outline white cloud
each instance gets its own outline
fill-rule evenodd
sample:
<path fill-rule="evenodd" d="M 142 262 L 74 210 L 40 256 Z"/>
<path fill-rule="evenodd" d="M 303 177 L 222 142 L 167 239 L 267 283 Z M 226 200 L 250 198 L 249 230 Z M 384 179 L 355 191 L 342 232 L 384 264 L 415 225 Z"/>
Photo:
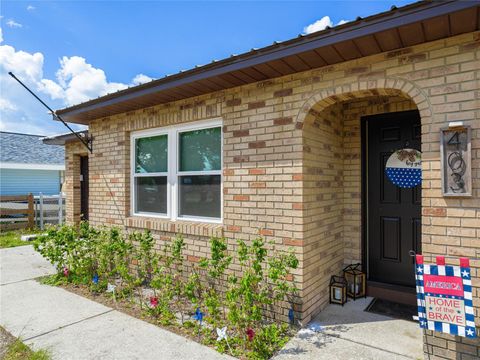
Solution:
<path fill-rule="evenodd" d="M 36 9 L 34 6 L 30 5 L 28 5 L 26 9 L 28 10 L 26 11 L 32 11 Z"/>
<path fill-rule="evenodd" d="M 56 75 L 58 83 L 64 90 L 64 101 L 66 105 L 71 105 L 86 101 L 93 98 L 127 88 L 129 86 L 122 83 L 108 82 L 104 71 L 94 67 L 86 62 L 84 58 L 77 56 L 68 57 L 64 56 L 60 61 L 61 66 Z"/>
<path fill-rule="evenodd" d="M 17 107 L 8 100 L 3 98 L 0 98 L 0 107 L 2 110 L 9 111 L 16 111 L 17 109 Z"/>
<path fill-rule="evenodd" d="M 305 34 L 309 34 L 326 29 L 328 27 L 333 27 L 334 25 L 332 21 L 329 16 L 324 16 L 324 17 L 305 27 L 304 27 L 303 31 Z M 344 24 L 348 22 L 348 20 L 341 20 L 335 25 L 340 25 Z"/>
<path fill-rule="evenodd" d="M 2 45 L 0 47 L 0 130 L 5 130 L 48 135 L 66 131 L 61 124 L 52 120 L 46 109 L 13 79 L 7 74 L 10 70 L 23 82 L 43 99 L 54 109 L 79 103 L 126 88 L 128 84 L 116 82 L 109 82 L 105 73 L 102 69 L 96 68 L 87 62 L 85 58 L 77 56 L 63 57 L 59 60 L 59 68 L 56 73 L 56 79 L 45 78 L 43 72 L 44 56 L 41 52 L 30 53 L 16 49 L 9 45 Z M 153 79 L 143 74 L 138 74 L 132 80 L 130 85 L 136 85 Z M 0 27 L 0 41 L 2 32 Z M 79 126 L 73 125 L 78 130 Z"/>
<path fill-rule="evenodd" d="M 23 27 L 23 25 L 19 23 L 12 19 L 9 19 L 6 23 L 6 25 L 12 28 L 19 28 Z"/>
<path fill-rule="evenodd" d="M 153 80 L 155 80 L 154 79 L 146 75 L 142 74 L 138 74 L 133 78 L 132 83 L 134 85 L 138 85 L 149 82 Z"/>

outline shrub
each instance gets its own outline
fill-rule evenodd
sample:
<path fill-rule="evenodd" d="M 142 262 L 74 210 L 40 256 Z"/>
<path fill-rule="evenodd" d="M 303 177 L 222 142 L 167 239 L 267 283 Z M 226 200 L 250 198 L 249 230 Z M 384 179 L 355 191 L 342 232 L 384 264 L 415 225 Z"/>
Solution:
<path fill-rule="evenodd" d="M 288 326 L 266 316 L 276 303 L 284 305 L 285 301 L 292 302 L 296 291 L 290 272 L 298 267 L 298 260 L 293 252 L 276 251 L 273 244 L 268 244 L 260 237 L 248 243 L 239 239 L 234 253 L 230 253 L 225 238 L 210 238 L 210 255 L 200 260 L 198 266 L 185 262 L 185 242 L 180 233 L 158 253 L 155 249 L 155 240 L 149 231 L 127 234 L 116 228 L 94 228 L 84 221 L 78 227 L 64 226 L 48 228 L 46 235 L 39 237 L 35 243 L 35 248 L 56 266 L 58 274 L 42 281 L 47 284 L 60 285 L 69 282 L 88 285 L 92 291 L 103 292 L 109 283 L 118 285 L 115 293 L 141 305 L 146 314 L 164 325 L 182 326 L 184 330 L 195 335 L 203 343 L 216 346 L 217 350 L 237 356 L 258 359 L 267 359 L 288 340 Z M 229 342 L 222 340 L 217 342 L 216 328 L 225 326 L 228 330 Z M 199 320 L 199 312 L 210 325 L 204 327 Z M 145 298 L 144 291 L 147 286 L 153 295 Z M 197 311 L 197 321 L 192 321 L 189 316 Z M 177 313 L 181 319 L 177 322 Z"/>

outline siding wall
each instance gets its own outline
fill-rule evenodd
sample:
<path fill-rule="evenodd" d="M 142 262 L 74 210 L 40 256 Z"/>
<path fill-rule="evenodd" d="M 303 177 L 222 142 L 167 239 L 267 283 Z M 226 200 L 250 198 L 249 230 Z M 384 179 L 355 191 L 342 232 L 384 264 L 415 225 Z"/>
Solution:
<path fill-rule="evenodd" d="M 60 190 L 60 171 L 56 170 L 34 170 L 12 169 L 0 169 L 0 195 L 16 195 L 32 193 L 33 195 L 37 195 L 41 192 L 46 195 L 58 194 Z"/>

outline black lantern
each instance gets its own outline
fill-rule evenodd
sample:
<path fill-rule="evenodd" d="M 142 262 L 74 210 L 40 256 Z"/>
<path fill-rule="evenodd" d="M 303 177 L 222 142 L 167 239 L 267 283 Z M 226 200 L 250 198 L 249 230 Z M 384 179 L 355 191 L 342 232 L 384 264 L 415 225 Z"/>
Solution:
<path fill-rule="evenodd" d="M 337 276 L 333 275 L 335 276 L 331 276 L 329 288 L 330 290 L 330 303 L 340 304 L 343 306 L 347 299 L 347 282 L 345 278 L 341 276 Z"/>
<path fill-rule="evenodd" d="M 355 300 L 362 297 L 366 297 L 366 274 L 361 271 L 361 264 L 360 263 L 354 264 L 349 265 L 343 269 L 344 276 L 346 280 L 347 284 L 347 293 L 348 297 L 352 298 Z"/>

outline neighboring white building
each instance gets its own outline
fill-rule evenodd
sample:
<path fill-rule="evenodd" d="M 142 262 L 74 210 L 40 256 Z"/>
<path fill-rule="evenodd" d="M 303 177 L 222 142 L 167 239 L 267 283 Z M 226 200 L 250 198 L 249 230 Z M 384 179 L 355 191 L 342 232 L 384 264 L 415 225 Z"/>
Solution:
<path fill-rule="evenodd" d="M 31 193 L 37 196 L 40 192 L 46 195 L 58 194 L 60 191 L 65 168 L 64 146 L 50 146 L 43 143 L 42 140 L 45 136 L 6 132 L 0 132 L 0 195 L 18 195 Z"/>

